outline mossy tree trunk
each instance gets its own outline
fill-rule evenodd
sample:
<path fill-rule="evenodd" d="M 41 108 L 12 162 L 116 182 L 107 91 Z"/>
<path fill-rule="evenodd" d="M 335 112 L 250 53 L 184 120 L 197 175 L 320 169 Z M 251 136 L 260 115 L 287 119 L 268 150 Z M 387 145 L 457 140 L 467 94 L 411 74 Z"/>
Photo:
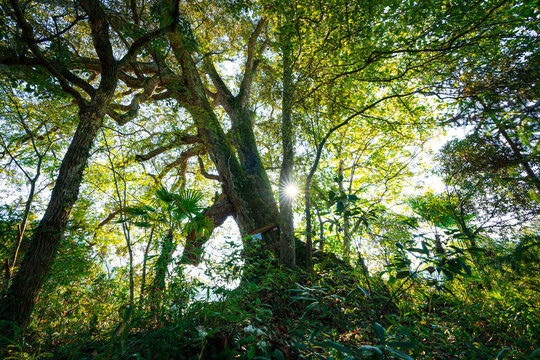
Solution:
<path fill-rule="evenodd" d="M 283 52 L 282 57 L 283 68 L 282 77 L 283 84 L 282 97 L 282 119 L 281 128 L 283 157 L 282 162 L 279 183 L 280 225 L 280 262 L 289 268 L 293 268 L 296 266 L 293 212 L 293 205 L 294 199 L 287 192 L 287 187 L 294 185 L 293 177 L 294 157 L 294 128 L 292 120 L 293 94 L 292 59 L 292 48 L 291 37 L 293 33 L 290 21 L 287 16 L 282 30 L 281 39 Z"/>
<path fill-rule="evenodd" d="M 220 93 L 221 103 L 232 122 L 232 142 L 225 133 L 207 97 L 207 92 L 195 63 L 182 35 L 176 32 L 169 33 L 168 37 L 176 58 L 181 66 L 183 85 L 174 89 L 178 100 L 187 110 L 193 118 L 199 134 L 219 174 L 223 191 L 231 205 L 244 240 L 244 245 L 247 259 L 258 256 L 261 252 L 253 252 L 251 239 L 248 235 L 256 229 L 277 223 L 279 216 L 278 209 L 266 171 L 260 157 L 253 129 L 254 115 L 248 104 L 251 81 L 254 74 L 253 54 L 249 53 L 243 82 L 237 96 L 233 96 L 211 64 L 207 66 L 210 74 Z M 277 253 L 279 233 L 275 231 L 267 231 L 261 234 L 263 245 L 267 250 Z M 250 44 L 254 45 L 255 41 L 265 22 L 261 20 Z"/>

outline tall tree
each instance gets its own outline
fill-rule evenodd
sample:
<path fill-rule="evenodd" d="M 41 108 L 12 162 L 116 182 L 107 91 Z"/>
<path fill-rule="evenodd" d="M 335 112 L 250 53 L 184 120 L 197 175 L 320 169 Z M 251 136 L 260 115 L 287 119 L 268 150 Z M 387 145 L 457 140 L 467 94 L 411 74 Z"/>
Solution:
<path fill-rule="evenodd" d="M 61 9 L 59 16 L 63 21 L 63 28 L 40 34 L 40 30 L 49 28 L 39 23 L 40 16 L 29 17 L 25 8 L 17 0 L 13 0 L 2 7 L 3 13 L 9 16 L 9 25 L 13 26 L 15 35 L 9 44 L 2 44 L 1 63 L 16 66 L 33 66 L 43 69 L 43 74 L 54 77 L 53 86 L 56 81 L 60 86 L 59 90 L 71 96 L 79 107 L 79 123 L 69 147 L 62 161 L 49 204 L 32 239 L 31 245 L 26 253 L 6 295 L 0 302 L 0 320 L 11 322 L 23 330 L 29 322 L 33 307 L 50 269 L 63 236 L 73 205 L 77 199 L 84 169 L 90 155 L 90 150 L 101 126 L 117 86 L 119 64 L 131 61 L 144 43 L 159 35 L 162 31 L 157 31 L 134 42 L 125 56 L 119 61 L 115 60 L 107 16 L 100 2 L 96 0 L 80 1 L 72 14 Z M 97 88 L 68 69 L 65 63 L 59 63 L 58 58 L 64 50 L 60 36 L 74 27 L 81 20 L 80 9 L 88 16 L 90 34 L 99 65 L 102 70 Z M 59 48 L 59 53 L 47 54 L 45 46 L 54 40 Z M 8 337 L 15 333 L 12 324 L 4 324 Z M 42 11 L 51 11 L 47 6 L 43 6 Z M 19 36 L 23 43 L 17 40 Z M 49 14 L 42 16 L 48 18 Z"/>
<path fill-rule="evenodd" d="M 294 179 L 294 145 L 295 129 L 292 118 L 293 114 L 294 85 L 293 78 L 293 33 L 295 4 L 294 3 L 287 5 L 282 17 L 282 21 L 279 41 L 282 49 L 282 104 L 281 108 L 282 112 L 281 132 L 283 156 L 279 180 L 280 238 L 280 259 L 281 263 L 291 268 L 295 267 L 295 261 L 296 257 L 295 246 L 293 210 L 293 205 L 294 197 L 290 192 L 291 187 L 295 186 Z"/>

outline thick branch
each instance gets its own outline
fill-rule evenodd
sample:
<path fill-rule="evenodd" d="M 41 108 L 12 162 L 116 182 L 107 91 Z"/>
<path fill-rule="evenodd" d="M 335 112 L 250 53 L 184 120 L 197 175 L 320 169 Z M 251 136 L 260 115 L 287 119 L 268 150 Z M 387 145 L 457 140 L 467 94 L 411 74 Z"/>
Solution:
<path fill-rule="evenodd" d="M 128 109 L 125 113 L 121 115 L 115 114 L 111 107 L 109 107 L 109 114 L 113 114 L 110 116 L 120 125 L 124 125 L 136 117 L 138 113 L 140 107 L 140 103 L 149 100 L 160 83 L 160 77 L 154 76 L 146 81 L 143 92 L 138 94 L 133 97 Z"/>
<path fill-rule="evenodd" d="M 153 150 L 145 154 L 135 156 L 136 161 L 140 162 L 148 160 L 166 151 L 177 147 L 182 145 L 199 143 L 201 142 L 200 138 L 196 135 L 184 134 L 180 134 L 175 140 L 168 144 Z"/>
<path fill-rule="evenodd" d="M 156 178 L 156 182 L 160 182 L 167 173 L 174 168 L 188 161 L 189 158 L 196 156 L 202 151 L 202 147 L 200 146 L 196 146 L 194 147 L 189 149 L 181 153 L 181 155 L 174 161 L 166 166 Z"/>
<path fill-rule="evenodd" d="M 112 46 L 110 41 L 109 26 L 106 15 L 99 1 L 97 0 L 81 0 L 80 3 L 85 10 L 89 17 L 94 47 L 99 59 L 102 70 L 100 85 L 100 89 L 106 92 L 114 91 L 117 83 L 117 63 L 114 57 Z"/>
<path fill-rule="evenodd" d="M 221 104 L 230 115 L 232 109 L 231 105 L 234 100 L 234 97 L 224 82 L 215 68 L 210 56 L 206 56 L 204 62 L 205 60 L 205 65 L 206 71 L 210 77 L 217 91 L 217 95 L 216 102 Z"/>
<path fill-rule="evenodd" d="M 112 212 L 102 221 L 97 225 L 97 228 L 101 228 L 106 225 L 118 215 L 125 212 L 126 209 L 125 208 L 121 208 Z"/>
<path fill-rule="evenodd" d="M 266 16 L 263 16 L 259 21 L 248 42 L 247 57 L 245 65 L 244 73 L 243 78 L 238 95 L 241 104 L 245 106 L 249 99 L 249 95 L 251 90 L 251 86 L 256 66 L 255 65 L 255 53 L 256 43 L 259 36 L 263 28 L 267 21 Z"/>

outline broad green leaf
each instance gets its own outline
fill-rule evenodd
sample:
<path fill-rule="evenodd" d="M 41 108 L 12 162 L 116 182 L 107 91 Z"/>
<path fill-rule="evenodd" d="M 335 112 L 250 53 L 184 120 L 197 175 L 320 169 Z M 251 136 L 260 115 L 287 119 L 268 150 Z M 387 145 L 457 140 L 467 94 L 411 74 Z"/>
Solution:
<path fill-rule="evenodd" d="M 392 353 L 398 357 L 407 360 L 414 360 L 413 358 L 408 355 L 401 352 L 397 350 L 390 347 L 386 347 L 386 350 Z"/>
<path fill-rule="evenodd" d="M 324 343 L 324 344 L 337 350 L 348 354 L 352 354 L 354 352 L 348 348 L 341 344 L 329 340 Z"/>
<path fill-rule="evenodd" d="M 374 324 L 374 328 L 377 335 L 382 344 L 385 344 L 386 340 L 385 334 L 386 330 L 379 323 L 375 322 Z"/>

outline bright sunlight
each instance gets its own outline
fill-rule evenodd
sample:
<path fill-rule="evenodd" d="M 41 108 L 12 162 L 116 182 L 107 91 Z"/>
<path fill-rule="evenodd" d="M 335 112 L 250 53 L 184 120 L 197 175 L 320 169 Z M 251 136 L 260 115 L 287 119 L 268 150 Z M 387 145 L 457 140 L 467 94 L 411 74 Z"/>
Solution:
<path fill-rule="evenodd" d="M 288 198 L 293 199 L 298 195 L 299 191 L 297 184 L 291 183 L 285 187 L 285 193 Z"/>

